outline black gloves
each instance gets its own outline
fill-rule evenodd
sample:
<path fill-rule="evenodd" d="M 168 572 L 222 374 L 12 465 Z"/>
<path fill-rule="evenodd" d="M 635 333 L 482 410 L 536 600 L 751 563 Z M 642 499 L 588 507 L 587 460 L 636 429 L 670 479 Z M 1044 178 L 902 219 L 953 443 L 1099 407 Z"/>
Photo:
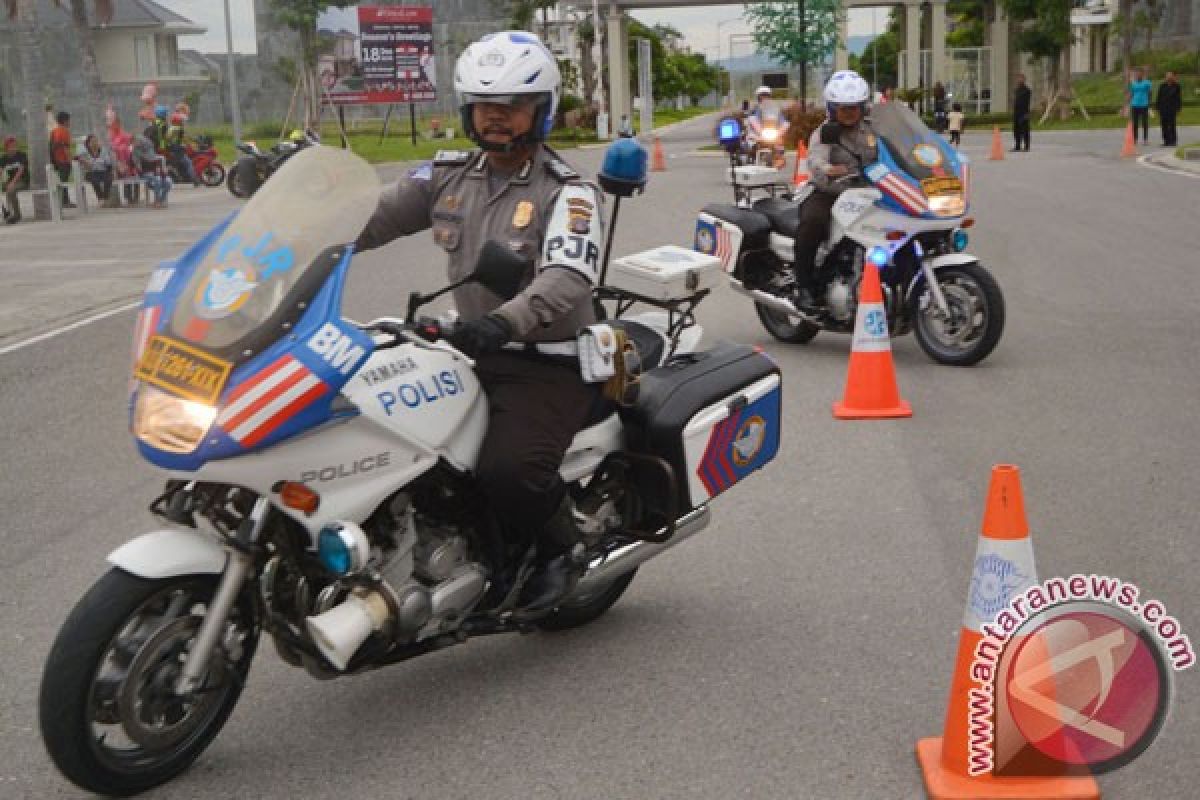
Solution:
<path fill-rule="evenodd" d="M 449 342 L 466 355 L 473 358 L 483 354 L 499 351 L 512 337 L 512 326 L 503 318 L 494 314 L 489 314 L 479 320 L 463 324 L 448 337 Z"/>

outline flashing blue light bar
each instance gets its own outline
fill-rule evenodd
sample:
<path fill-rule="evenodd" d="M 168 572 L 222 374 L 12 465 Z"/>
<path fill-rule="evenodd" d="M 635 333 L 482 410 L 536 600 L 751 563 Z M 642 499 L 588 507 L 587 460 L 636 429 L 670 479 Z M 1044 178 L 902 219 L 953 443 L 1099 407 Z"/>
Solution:
<path fill-rule="evenodd" d="M 890 256 L 888 252 L 884 247 L 876 246 L 871 248 L 867 257 L 876 267 L 881 269 L 888 264 L 890 260 Z"/>

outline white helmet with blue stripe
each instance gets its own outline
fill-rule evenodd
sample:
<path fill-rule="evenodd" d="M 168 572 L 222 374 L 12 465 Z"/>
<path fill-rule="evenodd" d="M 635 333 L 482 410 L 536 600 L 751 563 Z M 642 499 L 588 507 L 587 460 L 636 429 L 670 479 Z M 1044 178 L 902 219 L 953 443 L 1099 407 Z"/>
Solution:
<path fill-rule="evenodd" d="M 850 70 L 841 70 L 833 74 L 824 88 L 823 96 L 826 103 L 828 112 L 832 117 L 836 106 L 853 105 L 860 105 L 865 113 L 870 96 L 870 88 L 868 84 L 857 72 Z"/>
<path fill-rule="evenodd" d="M 512 104 L 534 101 L 536 105 L 532 127 L 529 133 L 515 139 L 513 146 L 544 140 L 552 127 L 561 89 L 561 76 L 554 56 L 533 33 L 522 31 L 505 31 L 488 35 L 467 47 L 458 60 L 455 70 L 454 85 L 464 129 L 474 142 L 485 149 L 496 149 L 496 145 L 485 143 L 474 128 L 472 106 L 477 102 Z"/>

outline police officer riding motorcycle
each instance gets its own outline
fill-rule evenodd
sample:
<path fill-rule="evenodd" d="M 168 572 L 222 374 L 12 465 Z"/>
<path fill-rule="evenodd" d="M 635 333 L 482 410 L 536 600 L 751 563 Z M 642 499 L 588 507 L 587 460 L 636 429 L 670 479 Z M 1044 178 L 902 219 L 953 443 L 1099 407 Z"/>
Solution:
<path fill-rule="evenodd" d="M 813 306 L 812 279 L 814 264 L 819 246 L 828 237 L 832 209 L 840 193 L 862 175 L 862 168 L 877 159 L 877 142 L 867 117 L 870 90 L 866 81 L 854 71 L 846 70 L 834 73 L 823 92 L 828 114 L 828 122 L 814 131 L 810 138 L 808 163 L 810 179 L 814 189 L 800 207 L 800 219 L 795 238 L 795 254 L 794 267 L 798 308 Z"/>
<path fill-rule="evenodd" d="M 580 537 L 559 468 L 574 435 L 582 429 L 598 392 L 581 378 L 574 347 L 576 331 L 596 321 L 592 298 L 603 240 L 599 193 L 545 144 L 560 96 L 561 77 L 555 59 L 536 37 L 521 31 L 489 35 L 465 49 L 455 69 L 455 88 L 465 132 L 480 148 L 472 152 L 445 151 L 383 191 L 376 211 L 356 243 L 356 251 L 372 248 L 431 227 L 434 240 L 448 255 L 449 278 L 455 282 L 469 274 L 486 242 L 501 242 L 528 263 L 520 294 L 505 302 L 478 284 L 455 289 L 455 300 L 463 321 L 447 338 L 460 350 L 477 359 L 477 370 L 490 401 L 490 421 L 477 468 L 477 479 L 509 542 L 534 534 L 536 571 L 526 584 L 520 605 L 527 611 L 550 610 L 582 573 Z"/>

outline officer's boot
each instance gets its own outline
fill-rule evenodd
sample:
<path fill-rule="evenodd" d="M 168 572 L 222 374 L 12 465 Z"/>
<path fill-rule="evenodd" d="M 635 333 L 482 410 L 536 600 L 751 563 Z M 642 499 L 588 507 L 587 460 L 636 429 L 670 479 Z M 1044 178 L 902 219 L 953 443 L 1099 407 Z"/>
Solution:
<path fill-rule="evenodd" d="M 585 570 L 584 548 L 581 542 L 582 535 L 573 517 L 573 505 L 569 496 L 565 496 L 556 511 L 544 525 L 538 541 L 534 572 L 522 591 L 519 605 L 526 614 L 535 614 L 552 610 L 575 586 Z"/>
<path fill-rule="evenodd" d="M 793 271 L 795 282 L 794 304 L 798 309 L 807 310 L 814 308 L 816 304 L 811 288 L 811 277 L 818 247 L 809 247 L 797 241 L 794 248 L 794 254 Z"/>

